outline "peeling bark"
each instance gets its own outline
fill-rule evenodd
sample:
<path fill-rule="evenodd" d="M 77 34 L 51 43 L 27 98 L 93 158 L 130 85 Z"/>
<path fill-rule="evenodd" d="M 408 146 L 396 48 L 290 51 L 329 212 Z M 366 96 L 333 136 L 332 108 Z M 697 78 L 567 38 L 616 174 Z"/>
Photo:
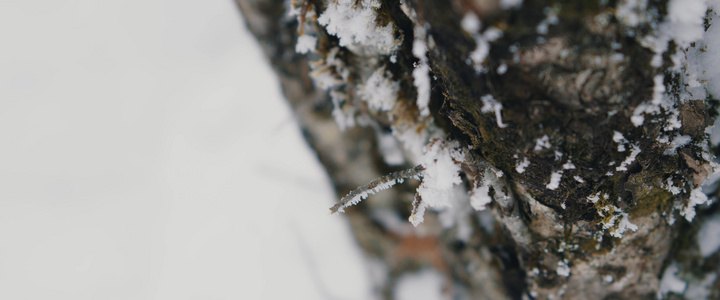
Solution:
<path fill-rule="evenodd" d="M 419 1 L 354 1 L 351 9 L 368 12 L 379 30 L 390 30 L 394 43 L 375 46 L 354 35 L 354 44 L 327 32 L 322 15 L 336 0 L 281 1 L 237 0 L 247 24 L 270 59 L 305 136 L 329 174 L 340 197 L 381 177 L 369 190 L 394 178 L 381 176 L 422 165 L 423 147 L 438 140 L 456 143 L 463 157 L 452 160 L 462 167 L 462 183 L 451 207 L 425 216 L 425 223 L 415 230 L 388 220 L 413 218 L 410 204 L 434 200 L 417 198 L 413 181 L 370 197 L 356 207 L 346 209 L 356 237 L 365 252 L 387 266 L 388 279 L 378 286 L 378 294 L 390 300 L 394 281 L 404 273 L 431 266 L 447 275 L 447 294 L 459 299 L 656 299 L 665 267 L 672 263 L 681 264 L 686 280 L 707 278 L 718 271 L 719 255 L 699 258 L 691 222 L 698 189 L 712 171 L 706 128 L 713 124 L 716 103 L 708 93 L 701 98 L 680 99 L 689 86 L 672 60 L 688 48 L 669 38 L 663 41 L 658 26 L 667 19 L 667 1 L 646 1 L 644 7 L 633 7 L 630 1 L 526 1 L 514 8 L 494 0 Z M 317 38 L 316 48 L 306 56 L 295 52 L 299 33 Z M 403 146 L 401 164 L 388 159 L 387 137 Z M 392 82 L 389 105 L 367 94 Z M 485 206 L 474 202 L 472 194 L 485 188 L 493 201 Z M 717 206 L 698 207 L 697 225 L 716 210 Z M 720 283 L 717 278 L 708 291 L 717 297 Z M 481 27 L 464 18 L 470 15 L 482 20 Z M 647 45 L 652 41 L 663 44 L 664 52 Z M 429 91 L 430 103 L 419 101 Z M 627 10 L 634 11 L 636 19 L 628 19 Z M 423 90 L 425 78 L 431 90 Z"/>

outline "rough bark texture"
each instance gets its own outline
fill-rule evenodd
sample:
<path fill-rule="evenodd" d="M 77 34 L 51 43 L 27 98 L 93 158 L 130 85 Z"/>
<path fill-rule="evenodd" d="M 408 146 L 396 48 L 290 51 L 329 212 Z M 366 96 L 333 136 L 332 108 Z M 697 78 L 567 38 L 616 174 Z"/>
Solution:
<path fill-rule="evenodd" d="M 711 280 L 709 297 L 720 297 L 717 275 L 720 256 L 699 257 L 694 235 L 706 216 L 717 210 L 717 205 L 702 208 L 691 224 L 684 219 L 692 194 L 710 173 L 706 128 L 712 124 L 715 110 L 712 98 L 679 99 L 687 84 L 672 70 L 672 56 L 683 49 L 669 38 L 666 52 L 655 53 L 642 37 L 657 35 L 657 26 L 667 15 L 666 1 L 648 1 L 637 22 L 625 22 L 619 12 L 622 1 L 524 1 L 523 6 L 503 8 L 499 1 L 485 0 L 430 1 L 353 1 L 356 8 L 380 4 L 372 9 L 377 27 L 391 27 L 395 43 L 390 51 L 360 44 L 345 45 L 316 19 L 335 1 L 237 0 L 250 30 L 258 39 L 279 76 L 285 94 L 292 106 L 305 136 L 332 179 L 339 197 L 384 175 L 416 166 L 424 144 L 414 147 L 402 136 L 413 135 L 456 142 L 465 155 L 462 165 L 463 190 L 475 192 L 486 182 L 492 182 L 489 192 L 494 201 L 483 211 L 474 210 L 463 195 L 439 216 L 428 212 L 422 225 L 416 229 L 404 221 L 410 216 L 415 193 L 415 180 L 369 197 L 357 206 L 345 210 L 360 245 L 387 276 L 378 280 L 378 295 L 391 299 L 393 284 L 403 273 L 430 266 L 447 275 L 446 293 L 454 299 L 555 299 L 656 299 L 665 267 L 678 264 L 686 281 Z M 384 75 L 398 84 L 392 108 L 377 109 L 361 91 L 375 71 L 384 69 Z M 422 64 L 429 66 L 431 83 L 429 115 L 424 115 L 413 73 Z M 382 150 L 387 136 L 405 143 L 404 163 L 392 166 Z M 317 37 L 316 49 L 306 56 L 295 52 L 299 32 Z M 642 107 L 652 104 L 660 85 L 666 89 L 667 106 L 657 105 L 657 112 L 637 114 Z M 460 22 L 469 13 L 482 19 L 482 28 L 470 33 Z M 487 55 L 479 61 L 471 61 L 472 52 L 487 42 Z M 427 47 L 426 59 L 413 50 L 413 44 L 421 40 Z M 344 117 L 355 121 L 343 131 L 335 121 Z M 676 147 L 679 136 L 689 136 L 693 141 Z M 319 88 L 315 82 L 330 78 L 336 81 Z M 293 15 L 287 12 L 292 6 L 298 11 Z M 493 30 L 503 32 L 501 36 L 492 36 Z M 636 231 L 623 220 L 638 226 Z M 561 178 L 553 185 L 553 175 Z M 679 292 L 667 297 L 683 297 Z"/>

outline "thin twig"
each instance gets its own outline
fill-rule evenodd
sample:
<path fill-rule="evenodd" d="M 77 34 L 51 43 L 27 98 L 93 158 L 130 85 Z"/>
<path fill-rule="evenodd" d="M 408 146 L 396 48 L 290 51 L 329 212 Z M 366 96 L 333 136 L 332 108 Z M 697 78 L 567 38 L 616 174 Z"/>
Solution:
<path fill-rule="evenodd" d="M 412 168 L 391 173 L 383 176 L 366 185 L 357 188 L 340 199 L 334 206 L 330 208 L 330 213 L 333 214 L 339 212 L 344 212 L 344 208 L 354 205 L 365 199 L 370 195 L 374 194 L 380 191 L 388 189 L 398 183 L 402 183 L 406 179 L 413 177 L 420 177 L 424 168 L 421 164 Z"/>

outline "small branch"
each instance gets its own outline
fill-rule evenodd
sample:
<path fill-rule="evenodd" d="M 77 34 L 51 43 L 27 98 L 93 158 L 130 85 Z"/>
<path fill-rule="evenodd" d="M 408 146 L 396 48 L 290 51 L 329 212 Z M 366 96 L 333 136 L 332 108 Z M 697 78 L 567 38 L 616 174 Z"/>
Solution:
<path fill-rule="evenodd" d="M 421 164 L 410 169 L 394 172 L 381 177 L 364 186 L 359 187 L 349 193 L 340 199 L 334 206 L 330 208 L 330 215 L 339 212 L 344 212 L 344 208 L 354 205 L 365 199 L 370 195 L 372 195 L 380 191 L 388 189 L 398 183 L 402 183 L 406 179 L 413 177 L 421 177 L 421 174 L 424 168 Z"/>

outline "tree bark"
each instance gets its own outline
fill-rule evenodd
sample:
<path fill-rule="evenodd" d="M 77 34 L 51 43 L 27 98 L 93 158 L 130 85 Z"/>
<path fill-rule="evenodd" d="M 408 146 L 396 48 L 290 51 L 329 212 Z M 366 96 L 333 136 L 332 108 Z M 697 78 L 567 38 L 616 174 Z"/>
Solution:
<path fill-rule="evenodd" d="M 698 42 L 664 32 L 670 24 L 667 1 L 528 1 L 460 0 L 453 1 L 343 0 L 237 0 L 249 29 L 258 39 L 280 79 L 281 85 L 307 140 L 330 175 L 339 197 L 395 171 L 409 181 L 369 197 L 356 206 L 339 205 L 350 221 L 359 244 L 387 276 L 378 282 L 378 296 L 393 299 L 394 282 L 404 273 L 431 267 L 446 275 L 446 294 L 454 299 L 641 299 L 661 297 L 691 297 L 691 287 L 702 285 L 710 298 L 720 297 L 719 255 L 700 256 L 696 239 L 697 230 L 719 207 L 705 203 L 700 187 L 715 167 L 706 129 L 713 123 L 717 105 L 711 94 L 694 88 L 685 66 L 702 47 Z M 461 181 L 444 190 L 433 183 L 444 181 L 432 172 L 444 156 L 432 153 L 449 153 Z M 686 282 L 685 290 L 661 290 L 661 279 L 672 275 Z M 369 194 L 399 180 L 392 175 L 351 195 Z M 369 22 L 372 30 L 358 31 L 357 23 Z M 420 221 L 425 222 L 416 228 L 403 220 Z M 668 265 L 679 272 L 667 275 Z M 423 215 L 424 208 L 435 209 Z"/>

